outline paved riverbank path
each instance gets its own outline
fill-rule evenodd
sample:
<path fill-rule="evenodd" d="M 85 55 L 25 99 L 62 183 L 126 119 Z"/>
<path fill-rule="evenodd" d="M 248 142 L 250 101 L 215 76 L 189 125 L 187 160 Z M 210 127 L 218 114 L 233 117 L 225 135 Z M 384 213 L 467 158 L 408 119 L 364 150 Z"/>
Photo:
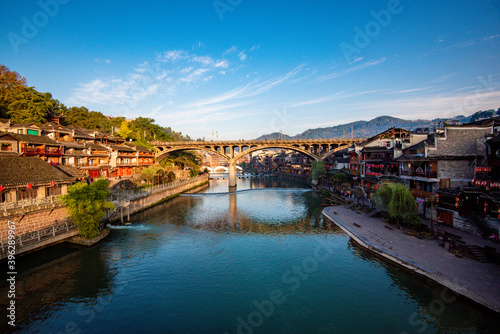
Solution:
<path fill-rule="evenodd" d="M 385 223 L 380 218 L 370 218 L 342 206 L 326 207 L 322 213 L 335 223 L 355 241 L 363 247 L 367 248 L 376 253 L 423 276 L 427 277 L 452 290 L 495 311 L 500 313 L 500 265 L 492 263 L 483 263 L 467 258 L 459 258 L 439 245 L 439 240 L 418 239 L 408 235 L 396 228 L 392 230 L 385 227 Z M 482 246 L 485 241 L 471 235 L 467 237 L 467 244 Z M 499 246 L 490 242 L 490 246 Z"/>

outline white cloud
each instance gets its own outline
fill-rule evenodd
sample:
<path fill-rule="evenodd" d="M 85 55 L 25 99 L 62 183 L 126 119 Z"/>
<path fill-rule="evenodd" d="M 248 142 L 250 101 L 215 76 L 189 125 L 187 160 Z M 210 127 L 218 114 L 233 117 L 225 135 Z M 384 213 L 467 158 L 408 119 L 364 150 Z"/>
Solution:
<path fill-rule="evenodd" d="M 247 56 L 244 51 L 245 50 L 241 51 L 238 55 L 241 62 L 244 62 L 247 58 Z"/>
<path fill-rule="evenodd" d="M 223 56 L 233 53 L 237 52 L 237 47 L 233 45 L 230 49 L 228 49 L 223 52 Z"/>
<path fill-rule="evenodd" d="M 97 78 L 89 82 L 79 84 L 68 99 L 66 103 L 81 105 L 94 104 L 98 108 L 104 107 L 108 109 L 122 108 L 136 109 L 140 102 L 153 97 L 160 98 L 176 94 L 190 87 L 207 83 L 216 76 L 222 76 L 229 67 L 229 63 L 227 59 L 215 60 L 209 55 L 199 55 L 183 50 L 170 50 L 157 55 L 156 61 L 150 64 L 146 61 L 139 64 L 128 73 L 120 77 L 105 77 Z"/>

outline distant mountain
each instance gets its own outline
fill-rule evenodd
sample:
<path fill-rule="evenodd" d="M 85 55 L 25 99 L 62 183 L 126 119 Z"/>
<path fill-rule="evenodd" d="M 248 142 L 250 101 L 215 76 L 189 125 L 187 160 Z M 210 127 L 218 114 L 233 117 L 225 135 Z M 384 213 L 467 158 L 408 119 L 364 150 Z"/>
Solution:
<path fill-rule="evenodd" d="M 462 123 L 472 122 L 478 120 L 498 115 L 500 115 L 500 108 L 496 111 L 492 109 L 484 111 L 479 111 L 469 116 L 460 115 L 452 118 L 438 118 L 431 120 L 409 120 L 388 116 L 383 116 L 377 117 L 369 121 L 358 121 L 331 127 L 311 129 L 305 131 L 292 137 L 284 134 L 282 136 L 283 139 L 323 139 L 334 138 L 351 137 L 351 128 L 353 137 L 358 138 L 362 137 L 367 138 L 374 136 L 392 127 L 396 127 L 411 130 L 415 130 L 419 128 L 423 128 L 430 127 L 445 121 L 458 121 Z M 280 133 L 276 133 L 260 136 L 257 140 L 270 139 L 277 139 Z"/>
<path fill-rule="evenodd" d="M 282 135 L 283 139 L 316 139 L 341 138 L 345 135 L 347 137 L 351 137 L 351 127 L 353 131 L 353 137 L 370 137 L 386 130 L 391 127 L 398 127 L 408 129 L 413 129 L 430 126 L 432 122 L 431 120 L 406 120 L 389 116 L 381 116 L 369 121 L 358 121 L 331 127 L 311 129 L 305 131 L 292 137 L 286 135 Z M 278 138 L 278 133 L 272 133 L 272 134 L 260 136 L 257 140 L 268 139 L 274 139 Z"/>
<path fill-rule="evenodd" d="M 270 134 L 263 135 L 257 138 L 256 140 L 266 140 L 264 139 L 272 140 L 280 138 L 280 133 L 278 132 L 274 132 Z M 288 135 L 284 134 L 281 134 L 281 139 L 291 139 L 293 138 Z"/>

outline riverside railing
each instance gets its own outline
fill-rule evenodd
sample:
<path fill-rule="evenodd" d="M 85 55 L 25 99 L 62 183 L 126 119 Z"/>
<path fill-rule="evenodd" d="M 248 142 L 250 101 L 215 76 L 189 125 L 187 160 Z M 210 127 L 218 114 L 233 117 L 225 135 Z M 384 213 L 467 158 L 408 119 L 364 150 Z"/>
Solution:
<path fill-rule="evenodd" d="M 114 202 L 117 201 L 129 201 L 139 199 L 160 191 L 176 188 L 180 185 L 192 182 L 203 176 L 199 176 L 186 180 L 180 180 L 152 186 L 147 188 L 129 189 L 125 189 L 115 190 L 110 196 L 110 200 Z"/>
<path fill-rule="evenodd" d="M 57 222 L 53 225 L 36 231 L 26 233 L 19 236 L 15 238 L 15 243 L 17 247 L 17 253 L 22 253 L 24 247 L 25 247 L 56 237 L 56 236 L 76 229 L 76 228 L 69 219 L 66 218 L 61 221 Z M 7 251 L 7 240 L 0 240 L 0 249 L 1 257 L 4 257 Z"/>
<path fill-rule="evenodd" d="M 39 199 L 31 199 L 13 202 L 4 203 L 0 203 L 0 211 L 5 211 L 17 209 L 23 209 L 27 207 L 34 206 L 38 206 L 46 204 L 59 204 L 62 202 L 59 198 L 59 196 L 50 196 L 52 197 L 48 197 Z"/>

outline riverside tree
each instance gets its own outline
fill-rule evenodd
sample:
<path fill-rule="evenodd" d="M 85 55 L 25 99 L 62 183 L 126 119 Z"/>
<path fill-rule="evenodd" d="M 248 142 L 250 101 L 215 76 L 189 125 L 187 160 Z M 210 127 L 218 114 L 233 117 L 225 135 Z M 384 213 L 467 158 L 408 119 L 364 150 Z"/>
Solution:
<path fill-rule="evenodd" d="M 315 185 L 318 184 L 318 180 L 326 174 L 326 169 L 323 161 L 322 160 L 318 161 L 312 161 L 311 164 L 311 174 L 309 178 L 311 182 Z"/>
<path fill-rule="evenodd" d="M 107 209 L 113 210 L 114 206 L 111 202 L 107 201 L 109 194 L 109 181 L 102 179 L 96 181 L 90 185 L 84 182 L 80 182 L 73 185 L 68 188 L 68 194 L 61 197 L 69 212 L 73 223 L 78 229 L 80 235 L 84 238 L 91 239 L 97 236 L 100 232 L 100 221 L 104 218 Z"/>
<path fill-rule="evenodd" d="M 388 184 L 379 189 L 374 195 L 375 202 L 384 210 L 388 211 L 390 218 L 395 219 L 399 227 L 402 218 L 407 214 L 415 212 L 416 208 L 415 198 L 411 194 L 408 188 L 402 184 L 398 183 L 393 184 Z"/>

